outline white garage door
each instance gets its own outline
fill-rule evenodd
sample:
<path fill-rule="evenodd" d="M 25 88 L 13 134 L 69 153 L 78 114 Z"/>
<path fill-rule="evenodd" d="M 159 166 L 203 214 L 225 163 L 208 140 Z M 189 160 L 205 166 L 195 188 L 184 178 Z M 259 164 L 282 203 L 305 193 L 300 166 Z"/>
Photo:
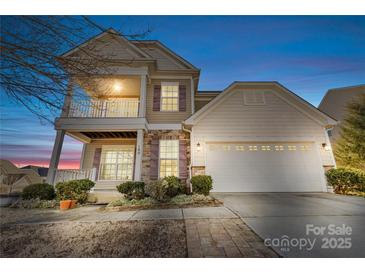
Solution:
<path fill-rule="evenodd" d="M 214 179 L 213 192 L 319 192 L 324 191 L 323 174 L 323 170 L 320 163 L 319 156 L 314 143 L 207 143 L 207 154 L 206 173 Z"/>

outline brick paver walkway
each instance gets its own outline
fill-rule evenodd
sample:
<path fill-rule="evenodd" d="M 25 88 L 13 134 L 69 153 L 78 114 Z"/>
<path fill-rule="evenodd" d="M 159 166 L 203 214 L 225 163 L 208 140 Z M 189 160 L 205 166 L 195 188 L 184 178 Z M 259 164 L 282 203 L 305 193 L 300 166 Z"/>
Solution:
<path fill-rule="evenodd" d="M 278 257 L 276 253 L 264 245 L 263 240 L 253 233 L 251 229 L 238 218 L 232 219 L 186 219 L 185 222 L 186 226 L 188 255 L 190 257 L 256 257 Z"/>

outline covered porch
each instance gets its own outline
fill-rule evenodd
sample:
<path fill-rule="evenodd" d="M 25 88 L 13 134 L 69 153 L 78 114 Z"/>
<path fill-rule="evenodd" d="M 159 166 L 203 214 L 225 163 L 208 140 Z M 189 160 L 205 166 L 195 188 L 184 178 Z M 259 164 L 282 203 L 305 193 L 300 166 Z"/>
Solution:
<path fill-rule="evenodd" d="M 94 190 L 116 190 L 116 186 L 124 181 L 137 180 L 141 180 L 142 159 L 143 149 L 143 137 L 144 131 L 141 129 L 138 130 L 112 131 L 80 131 L 76 132 L 59 130 L 57 133 L 56 140 L 50 166 L 47 182 L 53 184 L 70 180 L 81 179 L 89 179 L 95 182 Z M 57 169 L 62 147 L 63 139 L 65 134 L 84 142 L 80 163 L 80 169 Z M 52 164 L 54 168 L 51 168 Z"/>

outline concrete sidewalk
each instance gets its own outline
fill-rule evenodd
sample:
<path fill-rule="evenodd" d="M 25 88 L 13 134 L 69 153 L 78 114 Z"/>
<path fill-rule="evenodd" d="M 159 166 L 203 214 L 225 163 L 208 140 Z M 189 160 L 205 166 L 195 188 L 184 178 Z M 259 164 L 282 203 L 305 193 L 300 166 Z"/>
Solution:
<path fill-rule="evenodd" d="M 145 210 L 123 211 L 114 212 L 110 211 L 103 211 L 100 206 L 86 206 L 63 212 L 56 210 L 25 210 L 28 214 L 19 216 L 19 218 L 14 218 L 10 221 L 2 220 L 2 225 L 17 224 L 35 224 L 40 223 L 47 224 L 52 223 L 75 222 L 93 222 L 116 221 L 143 220 L 186 219 L 203 219 L 207 218 L 212 219 L 218 218 L 222 219 L 233 218 L 239 218 L 226 207 L 205 207 L 187 208 L 165 209 L 151 209 Z M 19 213 L 20 209 L 5 209 L 11 211 L 7 214 L 15 214 Z"/>

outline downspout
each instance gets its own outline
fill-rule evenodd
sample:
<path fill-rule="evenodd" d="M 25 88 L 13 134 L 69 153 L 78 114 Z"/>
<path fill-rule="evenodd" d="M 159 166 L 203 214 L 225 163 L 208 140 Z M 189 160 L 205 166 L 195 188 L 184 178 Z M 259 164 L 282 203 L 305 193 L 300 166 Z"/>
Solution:
<path fill-rule="evenodd" d="M 182 130 L 189 133 L 190 135 L 190 157 L 189 168 L 188 166 L 189 170 L 189 188 L 191 191 L 192 187 L 191 184 L 192 170 L 191 172 L 192 166 L 192 131 L 188 129 L 187 130 L 184 126 L 184 124 L 182 124 Z"/>

